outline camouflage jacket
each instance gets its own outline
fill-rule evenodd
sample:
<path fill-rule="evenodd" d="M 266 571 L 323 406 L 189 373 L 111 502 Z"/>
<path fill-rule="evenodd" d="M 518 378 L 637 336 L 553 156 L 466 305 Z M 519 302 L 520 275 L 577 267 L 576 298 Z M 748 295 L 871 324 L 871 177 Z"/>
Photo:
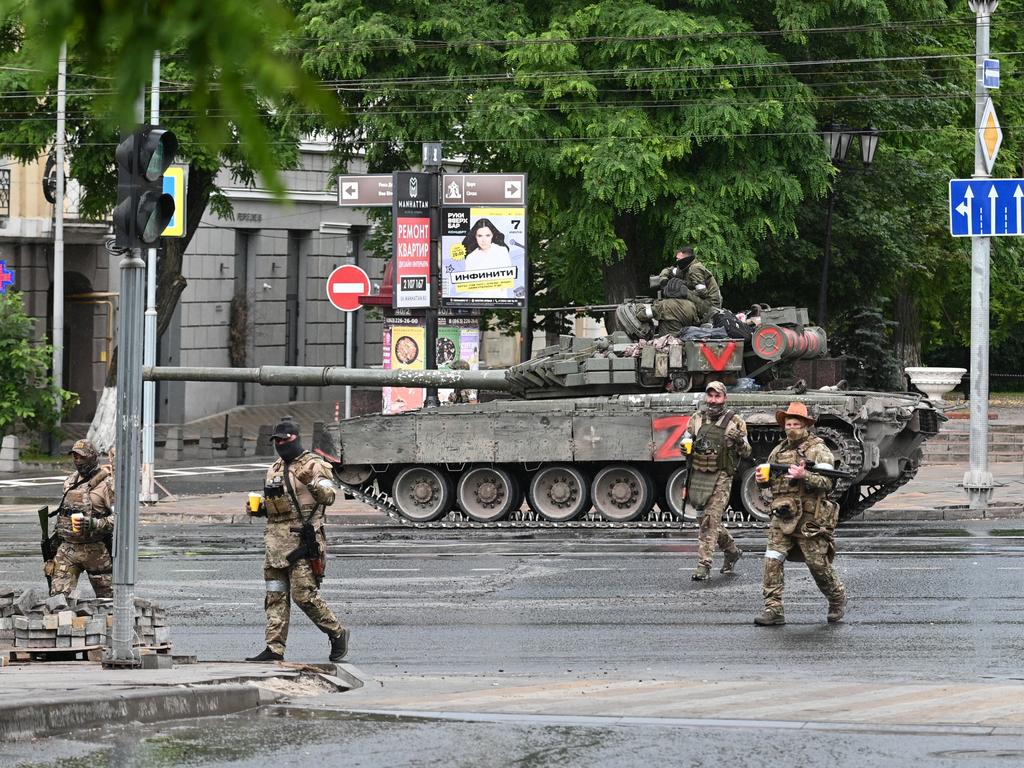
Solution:
<path fill-rule="evenodd" d="M 669 298 L 655 301 L 651 306 L 654 319 L 658 320 L 656 336 L 670 335 L 674 336 L 680 333 L 683 329 L 700 323 L 700 313 L 696 304 L 688 299 Z M 638 312 L 638 318 L 642 321 L 648 320 L 645 307 Z"/>
<path fill-rule="evenodd" d="M 702 437 L 708 438 L 709 444 L 702 453 L 696 444 L 691 457 L 691 468 L 697 471 L 715 472 L 726 471 L 729 475 L 734 474 L 740 459 L 751 455 L 752 449 L 747 437 L 747 428 L 744 418 L 726 408 L 718 419 L 712 421 L 705 410 L 698 411 L 691 415 L 684 438 L 688 437 L 695 441 Z M 731 415 L 728 419 L 724 419 L 727 412 Z"/>
<path fill-rule="evenodd" d="M 304 521 L 314 525 L 321 547 L 327 546 L 324 531 L 325 509 L 335 501 L 335 489 L 331 467 L 324 459 L 309 451 L 305 451 L 287 465 L 280 458 L 269 468 L 265 479 L 264 498 L 261 508 L 267 519 L 265 535 L 266 556 L 265 565 L 271 568 L 288 568 L 287 556 L 298 547 L 300 542 L 299 533 Z M 285 466 L 294 496 L 294 501 L 284 481 Z"/>
<path fill-rule="evenodd" d="M 700 261 L 694 260 L 685 271 L 675 266 L 666 267 L 659 273 L 662 283 L 673 277 L 681 278 L 694 295 L 707 302 L 710 307 L 723 308 L 723 300 L 719 284 L 713 274 Z M 699 290 L 700 285 L 705 287 Z"/>
<path fill-rule="evenodd" d="M 101 541 L 112 533 L 115 524 L 113 479 L 109 468 L 105 466 L 97 468 L 89 478 L 85 479 L 76 471 L 65 480 L 63 488 L 64 497 L 56 522 L 56 531 L 61 539 L 70 543 L 89 543 Z M 72 532 L 70 516 L 75 513 L 81 513 L 93 521 L 93 526 L 82 526 L 78 533 Z"/>
<path fill-rule="evenodd" d="M 808 536 L 822 534 L 830 535 L 838 523 L 838 505 L 826 498 L 834 482 L 829 478 L 809 472 L 801 479 L 793 482 L 785 472 L 772 476 L 770 482 L 772 517 L 771 525 L 791 534 Z M 833 455 L 820 437 L 812 434 L 798 444 L 794 444 L 787 439 L 774 448 L 767 460 L 772 463 L 797 464 L 805 459 L 831 466 L 835 463 Z M 813 531 L 804 524 L 807 520 L 814 520 Z"/>

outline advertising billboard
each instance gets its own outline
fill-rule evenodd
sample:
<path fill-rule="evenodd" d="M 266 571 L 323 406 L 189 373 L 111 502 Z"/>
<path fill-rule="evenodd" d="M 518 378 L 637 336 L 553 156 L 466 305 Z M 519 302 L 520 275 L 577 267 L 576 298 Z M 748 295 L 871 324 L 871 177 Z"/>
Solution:
<path fill-rule="evenodd" d="M 484 207 L 445 207 L 442 212 L 441 268 L 442 302 L 446 306 L 499 307 L 523 307 L 527 291 L 526 232 L 525 207 L 488 206 Z"/>

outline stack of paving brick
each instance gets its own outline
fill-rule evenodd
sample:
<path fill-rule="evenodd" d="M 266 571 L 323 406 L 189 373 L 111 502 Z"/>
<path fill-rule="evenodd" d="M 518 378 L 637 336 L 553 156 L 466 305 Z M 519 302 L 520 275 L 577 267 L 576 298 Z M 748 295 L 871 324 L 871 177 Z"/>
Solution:
<path fill-rule="evenodd" d="M 110 599 L 82 599 L 68 598 L 62 595 L 48 596 L 35 589 L 29 589 L 19 594 L 9 589 L 0 588 L 0 646 L 12 647 L 18 650 L 75 649 L 108 645 L 113 624 L 113 605 Z M 164 609 L 149 601 L 138 599 L 135 606 L 135 622 L 136 644 L 147 646 L 168 644 L 169 630 Z"/>

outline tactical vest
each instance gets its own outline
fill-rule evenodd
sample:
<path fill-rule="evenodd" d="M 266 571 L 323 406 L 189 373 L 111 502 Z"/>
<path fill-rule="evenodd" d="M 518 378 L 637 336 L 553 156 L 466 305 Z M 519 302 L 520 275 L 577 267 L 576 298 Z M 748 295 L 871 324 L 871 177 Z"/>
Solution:
<path fill-rule="evenodd" d="M 314 454 L 306 450 L 287 466 L 291 485 L 300 509 L 296 509 L 284 480 L 285 462 L 279 458 L 268 471 L 265 483 L 265 502 L 268 522 L 282 522 L 286 521 L 300 523 L 304 519 L 308 519 L 318 504 L 309 489 L 309 483 L 314 474 L 312 465 L 321 460 Z"/>
<path fill-rule="evenodd" d="M 729 448 L 726 439 L 726 431 L 734 415 L 732 411 L 726 409 L 717 420 L 709 421 L 702 417 L 700 426 L 694 437 L 693 453 L 691 455 L 691 469 L 700 472 L 725 472 L 731 476 L 735 473 L 738 462 L 736 451 Z"/>
<path fill-rule="evenodd" d="M 107 534 L 99 531 L 88 530 L 83 525 L 77 533 L 72 532 L 70 515 L 80 513 L 90 517 L 109 517 L 110 510 L 102 508 L 96 509 L 91 497 L 92 491 L 109 478 L 111 473 L 109 468 L 104 466 L 98 468 L 87 481 L 71 489 L 65 495 L 57 519 L 56 529 L 61 539 L 70 543 L 89 543 L 102 541 Z M 71 485 L 81 479 L 76 472 Z"/>

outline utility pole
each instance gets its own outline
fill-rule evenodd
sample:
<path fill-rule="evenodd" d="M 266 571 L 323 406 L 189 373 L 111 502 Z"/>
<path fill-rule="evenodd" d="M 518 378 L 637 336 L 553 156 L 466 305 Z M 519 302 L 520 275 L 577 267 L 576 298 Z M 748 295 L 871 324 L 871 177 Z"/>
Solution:
<path fill-rule="evenodd" d="M 152 502 L 158 500 L 154 490 L 155 416 L 155 403 L 156 383 L 151 381 L 146 381 L 143 386 L 142 479 L 140 502 Z M 144 322 L 144 366 L 152 366 L 156 365 L 156 334 L 157 320 L 156 297 L 158 251 L 155 247 L 148 249 L 147 270 L 146 306 Z M 160 100 L 160 73 L 161 63 L 159 51 L 155 51 L 152 66 L 151 100 L 150 123 L 155 126 L 159 124 Z"/>
<path fill-rule="evenodd" d="M 988 505 L 993 487 L 993 478 L 988 466 L 989 351 L 990 295 L 990 258 L 991 238 L 976 236 L 971 238 L 972 246 L 971 274 L 970 419 L 969 470 L 964 474 L 963 485 L 968 495 L 970 509 L 985 509 Z M 976 13 L 976 68 L 975 163 L 973 179 L 989 179 L 990 175 L 982 148 L 982 120 L 989 95 L 984 85 L 984 62 L 990 51 L 991 16 L 999 4 L 999 0 L 968 0 L 969 7 Z"/>
<path fill-rule="evenodd" d="M 52 312 L 53 317 L 52 338 L 52 373 L 55 392 L 55 401 L 59 426 L 62 403 L 59 394 L 64 382 L 63 365 L 64 339 L 64 234 L 63 229 L 64 217 L 65 175 L 65 141 L 67 46 L 65 41 L 60 48 L 58 67 L 57 117 L 55 148 L 55 169 L 56 173 L 54 222 L 54 252 Z"/>

